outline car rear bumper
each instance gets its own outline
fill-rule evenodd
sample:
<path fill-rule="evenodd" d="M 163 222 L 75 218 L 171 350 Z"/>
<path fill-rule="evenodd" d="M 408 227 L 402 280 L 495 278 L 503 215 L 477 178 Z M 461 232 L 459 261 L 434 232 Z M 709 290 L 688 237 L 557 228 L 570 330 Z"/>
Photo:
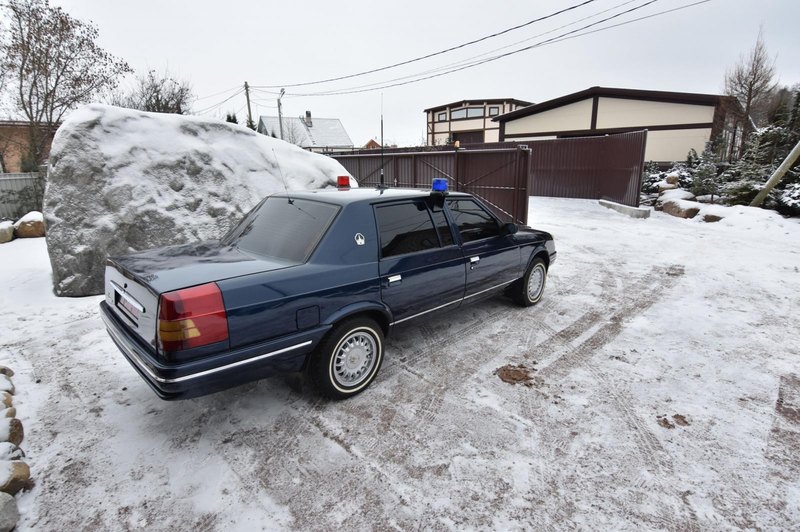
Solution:
<path fill-rule="evenodd" d="M 167 400 L 190 398 L 229 388 L 280 372 L 301 371 L 307 356 L 331 327 L 324 326 L 245 348 L 237 349 L 191 361 L 170 363 L 154 357 L 149 348 L 143 345 L 140 339 L 131 334 L 105 302 L 101 302 L 101 315 L 111 338 L 129 362 L 160 398 Z"/>

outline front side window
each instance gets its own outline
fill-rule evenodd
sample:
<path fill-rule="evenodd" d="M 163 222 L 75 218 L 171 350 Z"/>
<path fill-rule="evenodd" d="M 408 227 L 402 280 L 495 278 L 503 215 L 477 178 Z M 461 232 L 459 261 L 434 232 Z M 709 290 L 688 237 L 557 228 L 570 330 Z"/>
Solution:
<path fill-rule="evenodd" d="M 495 116 L 499 115 L 499 107 L 495 106 L 491 107 L 489 107 L 489 116 Z"/>
<path fill-rule="evenodd" d="M 447 120 L 447 114 L 446 112 L 442 112 L 437 114 L 437 121 L 442 122 Z"/>
<path fill-rule="evenodd" d="M 462 119 L 467 117 L 467 108 L 463 108 L 461 109 L 452 110 L 450 114 L 452 120 Z"/>
<path fill-rule="evenodd" d="M 478 108 L 468 108 L 467 111 L 467 117 L 470 118 L 474 118 L 483 117 L 484 115 L 484 109 L 485 108 L 482 107 Z"/>
<path fill-rule="evenodd" d="M 500 235 L 500 227 L 496 219 L 472 199 L 452 199 L 447 201 L 448 206 L 464 243 Z"/>
<path fill-rule="evenodd" d="M 339 210 L 337 206 L 321 202 L 281 197 L 269 197 L 255 209 L 234 229 L 222 239 L 222 244 L 231 245 L 251 253 L 296 263 L 301 263 L 306 261 L 317 245 Z"/>
<path fill-rule="evenodd" d="M 380 235 L 381 253 L 383 258 L 425 250 L 439 247 L 439 239 L 427 207 L 423 200 L 376 207 L 376 217 Z"/>

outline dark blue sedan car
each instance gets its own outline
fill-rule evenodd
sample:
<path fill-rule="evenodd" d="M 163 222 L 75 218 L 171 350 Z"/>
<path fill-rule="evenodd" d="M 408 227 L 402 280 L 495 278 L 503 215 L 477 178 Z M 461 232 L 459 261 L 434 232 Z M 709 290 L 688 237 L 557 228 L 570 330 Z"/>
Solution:
<path fill-rule="evenodd" d="M 220 241 L 155 249 L 108 260 L 101 312 L 110 336 L 131 364 L 162 399 L 174 399 L 202 395 L 282 371 L 306 371 L 324 395 L 341 399 L 360 393 L 374 380 L 384 357 L 384 340 L 394 325 L 504 291 L 525 307 L 537 303 L 543 295 L 547 272 L 556 255 L 552 237 L 548 233 L 501 222 L 476 198 L 468 194 L 396 189 L 343 188 L 310 192 L 290 192 L 268 196 Z"/>

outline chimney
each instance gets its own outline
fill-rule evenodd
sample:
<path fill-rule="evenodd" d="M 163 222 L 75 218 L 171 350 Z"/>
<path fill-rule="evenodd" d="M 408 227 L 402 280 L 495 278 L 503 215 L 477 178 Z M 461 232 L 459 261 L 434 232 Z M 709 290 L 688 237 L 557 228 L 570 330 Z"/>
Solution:
<path fill-rule="evenodd" d="M 311 113 L 308 109 L 305 113 L 305 122 L 307 127 L 312 127 L 313 124 L 312 123 Z"/>

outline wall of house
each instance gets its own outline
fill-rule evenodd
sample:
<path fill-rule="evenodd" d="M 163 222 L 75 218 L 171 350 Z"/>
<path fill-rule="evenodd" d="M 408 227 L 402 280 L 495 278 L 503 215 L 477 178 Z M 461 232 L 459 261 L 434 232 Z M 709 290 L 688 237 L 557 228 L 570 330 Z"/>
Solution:
<path fill-rule="evenodd" d="M 702 152 L 711 135 L 711 128 L 706 129 L 682 129 L 670 130 L 648 131 L 645 155 L 645 161 L 651 161 L 668 162 L 685 160 L 690 149 L 695 149 L 698 154 Z"/>
<path fill-rule="evenodd" d="M 511 135 L 557 131 L 563 131 L 589 129 L 591 125 L 592 107 L 592 98 L 549 110 L 508 121 L 505 126 L 505 135 Z"/>
<path fill-rule="evenodd" d="M 492 120 L 495 116 L 489 116 L 489 107 L 499 107 L 499 114 L 503 114 L 522 107 L 511 102 L 498 103 L 469 105 L 465 107 L 484 107 L 484 117 L 471 119 L 449 120 L 451 111 L 465 106 L 459 105 L 431 111 L 426 114 L 428 128 L 426 137 L 428 145 L 446 144 L 451 137 L 451 133 L 456 132 L 484 130 L 484 142 L 497 142 L 499 138 L 499 123 Z M 448 119 L 444 121 L 436 121 L 437 115 L 445 112 Z"/>
<path fill-rule="evenodd" d="M 601 97 L 598 102 L 597 129 L 611 128 L 665 125 L 710 123 L 713 121 L 715 107 L 711 105 L 696 105 L 666 102 L 660 102 Z"/>
<path fill-rule="evenodd" d="M 10 173 L 16 173 L 21 171 L 21 162 L 27 150 L 28 142 L 28 133 L 27 126 L 9 125 L 0 124 L 0 154 L 2 154 L 4 166 L 3 171 Z"/>

